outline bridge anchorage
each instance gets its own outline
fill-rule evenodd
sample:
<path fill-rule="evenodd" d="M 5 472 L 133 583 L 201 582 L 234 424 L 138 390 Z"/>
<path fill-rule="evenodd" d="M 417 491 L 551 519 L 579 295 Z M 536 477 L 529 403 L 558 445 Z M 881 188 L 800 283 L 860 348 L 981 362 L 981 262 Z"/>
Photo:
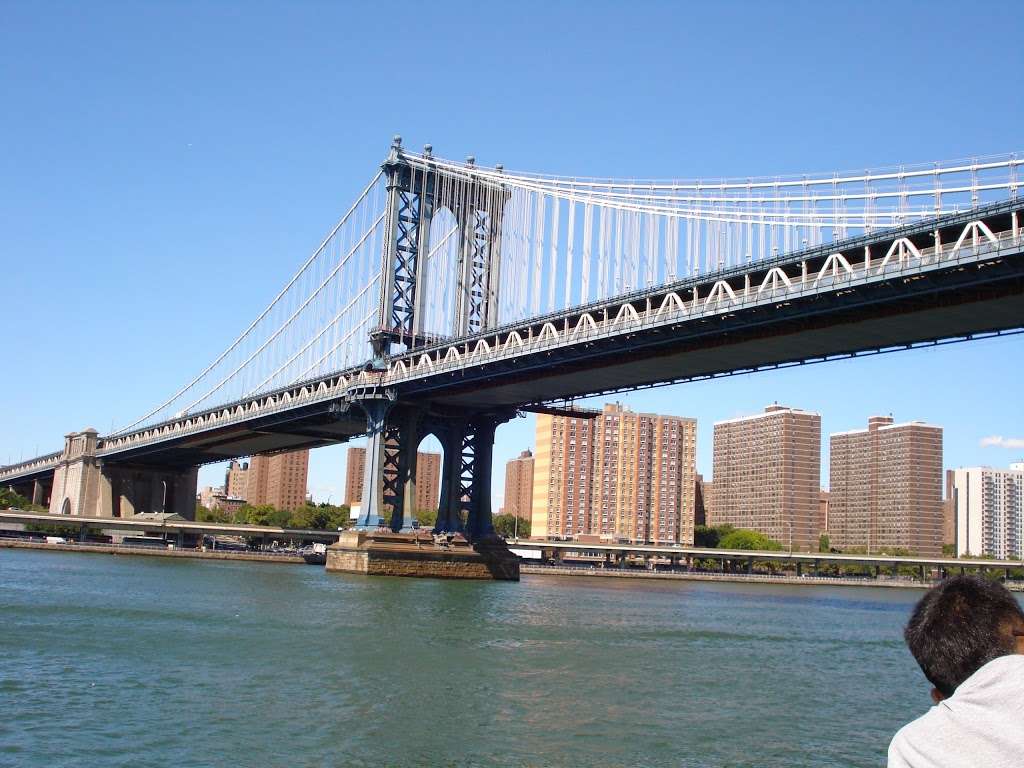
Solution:
<path fill-rule="evenodd" d="M 196 466 L 243 456 L 335 444 L 366 435 L 368 448 L 359 524 L 330 549 L 327 568 L 360 572 L 483 578 L 517 578 L 517 563 L 491 529 L 489 493 L 495 427 L 522 411 L 545 412 L 578 397 L 1021 331 L 1024 324 L 1024 203 L 1018 196 L 1021 161 L 1015 155 L 824 176 L 700 181 L 576 178 L 521 173 L 407 151 L 396 137 L 378 174 L 280 293 L 225 350 L 188 383 L 135 422 L 107 436 L 88 430 L 67 436 L 63 450 L 0 469 L 0 481 L 58 513 L 104 518 L 172 510 L 191 518 Z M 415 448 L 429 433 L 441 440 L 444 462 L 437 525 L 429 532 L 415 525 Z M 662 542 L 688 546 L 692 534 L 679 524 L 680 541 Z"/>

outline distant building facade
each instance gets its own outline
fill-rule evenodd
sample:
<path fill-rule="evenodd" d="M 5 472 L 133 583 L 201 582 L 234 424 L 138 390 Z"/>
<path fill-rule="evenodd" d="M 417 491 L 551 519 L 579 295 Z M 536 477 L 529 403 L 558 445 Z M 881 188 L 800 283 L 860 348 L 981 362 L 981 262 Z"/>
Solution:
<path fill-rule="evenodd" d="M 820 414 L 772 404 L 760 414 L 717 422 L 714 427 L 713 474 L 714 483 L 712 508 L 708 518 L 710 525 L 730 524 L 736 527 L 756 530 L 784 545 L 803 551 L 817 549 L 819 536 L 821 419 Z"/>
<path fill-rule="evenodd" d="M 218 499 L 225 497 L 224 488 L 220 487 L 212 487 L 208 486 L 201 489 L 199 496 L 198 503 L 202 506 L 213 510 Z"/>
<path fill-rule="evenodd" d="M 827 533 L 830 507 L 830 492 L 823 489 L 819 493 L 819 499 L 818 514 L 816 523 L 816 527 L 819 535 Z"/>
<path fill-rule="evenodd" d="M 695 419 L 633 412 L 619 404 L 606 405 L 597 420 L 596 449 L 594 456 L 594 532 L 610 540 L 657 544 L 692 543 L 695 508 L 695 489 L 696 423 Z"/>
<path fill-rule="evenodd" d="M 526 450 L 517 457 L 508 461 L 506 465 L 505 480 L 503 503 L 500 513 L 513 515 L 530 520 L 532 508 L 534 464 L 534 457 L 532 451 Z"/>
<path fill-rule="evenodd" d="M 532 516 L 533 536 L 565 539 L 591 535 L 606 540 L 640 543 L 692 543 L 696 492 L 696 420 L 688 418 L 636 413 L 619 404 L 607 404 L 595 418 L 537 415 Z"/>
<path fill-rule="evenodd" d="M 233 498 L 244 500 L 248 498 L 248 489 L 249 463 L 232 460 L 229 464 L 225 477 L 224 492 L 226 496 Z"/>
<path fill-rule="evenodd" d="M 344 504 L 349 506 L 361 504 L 362 492 L 365 469 L 366 448 L 357 446 L 349 446 L 346 453 L 346 478 Z"/>
<path fill-rule="evenodd" d="M 247 480 L 247 502 L 253 506 L 270 505 L 278 509 L 294 510 L 302 507 L 306 503 L 308 464 L 309 453 L 308 449 L 272 454 L 260 454 L 252 456 L 250 461 Z"/>
<path fill-rule="evenodd" d="M 954 487 L 955 471 L 948 468 L 945 472 L 945 487 L 943 503 L 943 529 L 942 542 L 943 546 L 955 546 L 956 540 L 956 507 L 954 495 Z"/>
<path fill-rule="evenodd" d="M 417 510 L 436 510 L 439 502 L 439 496 L 441 465 L 441 454 L 422 452 L 418 452 L 417 458 L 415 506 Z M 346 475 L 344 503 L 350 507 L 361 504 L 366 456 L 366 447 L 350 446 L 347 451 L 346 460 Z"/>
<path fill-rule="evenodd" d="M 429 452 L 418 452 L 417 457 L 416 497 L 416 510 L 431 510 L 436 511 L 438 507 L 442 458 L 441 454 Z"/>
<path fill-rule="evenodd" d="M 228 495 L 223 487 L 205 487 L 200 492 L 198 500 L 199 504 L 208 509 L 214 511 L 223 511 L 232 514 L 240 509 L 247 501 L 243 498 L 232 497 Z"/>
<path fill-rule="evenodd" d="M 943 517 L 942 492 L 943 470 L 942 427 L 916 422 L 894 424 L 891 416 L 876 416 L 869 419 L 867 429 L 831 434 L 829 534 L 832 545 L 840 549 L 862 548 L 868 552 L 903 550 L 926 556 L 941 556 Z"/>
<path fill-rule="evenodd" d="M 531 508 L 531 535 L 536 538 L 570 539 L 591 533 L 591 499 L 593 488 L 593 461 L 596 418 L 560 416 L 537 414 L 532 503 Z"/>
<path fill-rule="evenodd" d="M 701 474 L 697 474 L 695 481 L 695 506 L 694 526 L 706 526 L 713 495 L 713 483 L 705 480 Z"/>
<path fill-rule="evenodd" d="M 954 469 L 953 496 L 957 528 L 956 537 L 956 555 L 993 556 L 1001 559 L 1024 557 L 1024 464 L 1018 469 L 996 469 L 985 467 Z"/>

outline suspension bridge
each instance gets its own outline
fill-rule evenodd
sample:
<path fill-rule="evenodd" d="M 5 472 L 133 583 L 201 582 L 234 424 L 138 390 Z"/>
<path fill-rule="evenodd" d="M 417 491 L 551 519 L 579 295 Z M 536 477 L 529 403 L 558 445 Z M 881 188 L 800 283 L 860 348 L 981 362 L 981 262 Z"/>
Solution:
<path fill-rule="evenodd" d="M 472 542 L 490 537 L 491 450 L 496 426 L 522 411 L 565 412 L 577 397 L 1017 332 L 1024 326 L 1023 203 L 1018 195 L 1022 160 L 1013 155 L 862 171 L 766 178 L 677 180 L 581 178 L 517 172 L 407 150 L 397 136 L 383 165 L 319 246 L 260 314 L 198 374 L 137 420 L 104 436 L 92 430 L 69 434 L 61 451 L 0 468 L 0 480 L 60 513 L 91 517 L 127 517 L 134 513 L 173 511 L 193 517 L 197 465 L 248 455 L 331 444 L 366 435 L 368 442 L 361 525 L 384 518 L 395 532 L 412 530 L 417 445 L 433 433 L 444 447 L 442 489 L 436 532 L 461 532 Z"/>

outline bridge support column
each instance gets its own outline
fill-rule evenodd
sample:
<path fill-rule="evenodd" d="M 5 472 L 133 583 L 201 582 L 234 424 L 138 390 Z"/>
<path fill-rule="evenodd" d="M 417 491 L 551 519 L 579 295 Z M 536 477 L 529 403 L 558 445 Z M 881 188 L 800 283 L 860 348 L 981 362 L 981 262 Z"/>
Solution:
<path fill-rule="evenodd" d="M 379 522 L 384 516 L 384 494 L 385 450 L 387 418 L 393 404 L 392 400 L 385 398 L 361 400 L 360 404 L 367 416 L 367 442 L 360 515 L 355 526 L 356 530 L 371 530 L 377 528 Z"/>
<path fill-rule="evenodd" d="M 42 482 L 36 479 L 33 483 L 33 487 L 31 503 L 35 506 L 43 506 L 45 502 L 44 493 L 44 487 Z"/>
<path fill-rule="evenodd" d="M 420 439 L 420 418 L 417 412 L 410 410 L 401 417 L 399 441 L 399 458 L 397 470 L 398 494 L 401 498 L 399 503 L 393 505 L 391 521 L 392 530 L 407 533 L 414 531 L 416 522 L 415 514 L 417 479 L 418 447 Z"/>
<path fill-rule="evenodd" d="M 435 526 L 433 530 L 434 534 L 460 534 L 464 532 L 462 516 L 462 452 L 466 426 L 462 420 L 449 420 L 437 431 L 442 444 L 443 458 L 439 506 Z"/>
<path fill-rule="evenodd" d="M 467 522 L 467 531 L 470 541 L 480 541 L 495 536 L 492 519 L 491 492 L 493 461 L 493 447 L 495 431 L 499 423 L 507 419 L 485 415 L 473 420 L 470 425 L 472 430 L 472 463 Z"/>

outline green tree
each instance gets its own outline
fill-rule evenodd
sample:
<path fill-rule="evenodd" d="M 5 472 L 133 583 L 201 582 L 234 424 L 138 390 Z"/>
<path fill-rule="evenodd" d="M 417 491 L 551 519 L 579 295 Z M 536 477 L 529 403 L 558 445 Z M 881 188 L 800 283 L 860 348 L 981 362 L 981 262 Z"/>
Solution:
<path fill-rule="evenodd" d="M 351 519 L 350 512 L 350 507 L 346 505 L 340 505 L 329 507 L 329 519 L 326 528 L 329 530 L 336 530 L 340 528 L 348 528 L 354 525 L 355 521 Z"/>
<path fill-rule="evenodd" d="M 415 516 L 421 528 L 433 528 L 436 523 L 437 515 L 437 509 L 426 509 L 424 510 L 417 510 Z"/>
<path fill-rule="evenodd" d="M 25 532 L 41 533 L 48 535 L 61 536 L 70 540 L 76 539 L 80 534 L 80 530 L 77 526 L 73 526 L 44 523 L 25 523 Z"/>
<path fill-rule="evenodd" d="M 731 533 L 736 530 L 731 524 L 723 524 L 714 527 L 704 526 L 695 526 L 694 533 L 694 545 L 698 547 L 709 548 L 716 548 L 720 546 L 720 540 Z"/>
<path fill-rule="evenodd" d="M 195 520 L 198 522 L 223 523 L 227 523 L 231 522 L 230 516 L 225 510 L 219 509 L 210 509 L 200 504 L 196 504 Z"/>
<path fill-rule="evenodd" d="M 329 524 L 331 516 L 329 510 L 322 507 L 309 505 L 307 504 L 291 513 L 287 522 L 287 527 L 291 528 L 310 529 L 326 529 Z"/>
<path fill-rule="evenodd" d="M 721 537 L 718 544 L 720 549 L 745 550 L 780 551 L 784 548 L 780 543 L 759 532 L 743 529 L 736 529 Z"/>
<path fill-rule="evenodd" d="M 31 505 L 29 501 L 9 488 L 0 488 L 0 509 L 11 509 L 28 510 Z"/>
<path fill-rule="evenodd" d="M 955 544 L 942 544 L 942 552 L 943 556 L 956 558 L 956 549 Z"/>
<path fill-rule="evenodd" d="M 829 553 L 831 548 L 830 547 L 830 538 L 827 533 L 822 533 L 819 538 L 819 553 Z"/>
<path fill-rule="evenodd" d="M 288 510 L 278 510 L 274 506 L 265 504 L 254 506 L 245 503 L 238 511 L 235 516 L 235 523 L 263 526 L 275 526 L 284 527 L 288 521 L 291 514 Z"/>
<path fill-rule="evenodd" d="M 517 533 L 520 538 L 529 538 L 531 531 L 531 525 L 529 520 L 519 517 L 517 526 L 516 520 L 516 516 L 512 514 L 503 514 L 492 517 L 493 526 L 496 533 L 506 538 L 511 538 Z"/>

